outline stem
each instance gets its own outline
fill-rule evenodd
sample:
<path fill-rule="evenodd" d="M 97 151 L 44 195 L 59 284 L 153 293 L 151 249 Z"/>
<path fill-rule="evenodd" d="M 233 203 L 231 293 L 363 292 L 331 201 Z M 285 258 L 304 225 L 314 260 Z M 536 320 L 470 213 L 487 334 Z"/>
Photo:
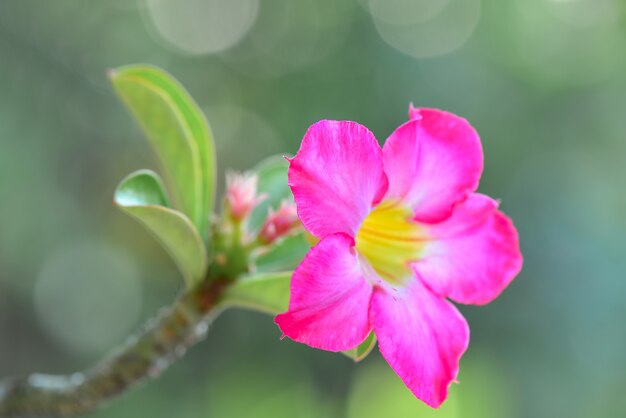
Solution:
<path fill-rule="evenodd" d="M 219 298 L 227 282 L 223 280 L 205 282 L 199 287 L 183 293 L 170 307 L 163 310 L 145 328 L 139 335 L 130 338 L 122 348 L 87 371 L 64 376 L 33 374 L 29 376 L 4 379 L 0 381 L 0 417 L 6 418 L 57 417 L 73 417 L 93 411 L 111 399 L 124 393 L 149 378 L 155 378 L 173 362 L 183 356 L 187 349 L 203 339 L 207 333 L 209 325 L 220 311 Z"/>

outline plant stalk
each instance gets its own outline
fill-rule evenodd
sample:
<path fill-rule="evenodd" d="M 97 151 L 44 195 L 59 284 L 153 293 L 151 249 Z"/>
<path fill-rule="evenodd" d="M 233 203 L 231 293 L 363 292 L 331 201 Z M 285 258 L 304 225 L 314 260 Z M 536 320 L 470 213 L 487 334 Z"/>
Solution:
<path fill-rule="evenodd" d="M 197 288 L 186 291 L 169 307 L 162 310 L 139 334 L 128 339 L 125 344 L 112 355 L 97 364 L 89 370 L 68 375 L 51 375 L 33 374 L 28 376 L 8 378 L 0 381 L 0 418 L 32 418 L 41 417 L 62 418 L 79 416 L 95 410 L 110 400 L 128 391 L 147 379 L 156 377 L 176 360 L 183 356 L 186 350 L 206 337 L 210 323 L 222 309 L 219 303 L 222 292 L 228 281 L 224 280 L 203 281 Z"/>

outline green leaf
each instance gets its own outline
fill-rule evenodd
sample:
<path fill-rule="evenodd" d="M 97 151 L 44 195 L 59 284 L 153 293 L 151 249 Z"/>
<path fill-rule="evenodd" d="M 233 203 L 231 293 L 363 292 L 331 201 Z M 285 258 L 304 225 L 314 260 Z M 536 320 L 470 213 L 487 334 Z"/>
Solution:
<path fill-rule="evenodd" d="M 346 400 L 347 405 L 345 417 L 350 418 L 411 417 L 424 418 L 498 418 L 519 416 L 517 398 L 514 385 L 510 385 L 510 380 L 505 373 L 506 368 L 499 364 L 496 357 L 480 350 L 472 350 L 462 359 L 458 379 L 462 383 L 450 385 L 447 400 L 437 409 L 433 409 L 415 397 L 384 360 L 369 362 L 356 370 L 350 392 Z M 590 416 L 604 416 L 596 414 L 586 414 Z"/>
<path fill-rule="evenodd" d="M 258 256 L 255 261 L 258 271 L 263 272 L 293 270 L 302 260 L 311 247 L 305 238 L 305 233 L 302 232 L 295 235 L 288 236 L 271 246 L 268 252 Z"/>
<path fill-rule="evenodd" d="M 167 199 L 160 179 L 157 174 L 149 170 L 139 170 L 126 177 L 120 184 L 116 190 L 113 202 L 124 211 L 139 221 L 156 237 L 178 266 L 189 288 L 203 278 L 207 264 L 207 256 L 204 244 L 188 217 L 182 213 L 166 207 Z"/>
<path fill-rule="evenodd" d="M 144 169 L 133 172 L 122 181 L 116 190 L 115 195 L 115 203 L 121 207 L 155 205 L 168 207 L 169 205 L 162 182 L 158 175 L 150 170 Z"/>
<path fill-rule="evenodd" d="M 244 277 L 226 289 L 222 301 L 225 305 L 241 307 L 274 315 L 284 312 L 288 310 L 289 303 L 291 279 L 293 272 L 289 271 L 284 272 L 268 273 L 263 273 Z M 357 362 L 365 358 L 372 350 L 376 344 L 376 339 L 375 335 L 372 331 L 364 342 L 354 349 L 342 352 L 343 354 Z"/>
<path fill-rule="evenodd" d="M 362 360 L 372 351 L 376 344 L 377 340 L 375 335 L 372 331 L 368 336 L 360 345 L 353 349 L 342 352 L 342 353 L 356 362 L 358 362 Z"/>
<path fill-rule="evenodd" d="M 464 409 L 460 408 L 457 390 L 465 386 L 468 381 L 463 379 L 461 385 L 451 385 L 448 398 L 438 409 L 433 409 L 418 399 L 398 377 L 387 363 L 381 360 L 369 362 L 355 370 L 355 377 L 349 394 L 346 399 L 347 407 L 344 417 L 349 418 L 411 417 L 420 418 L 482 418 L 486 416 L 481 414 L 476 415 L 464 413 Z M 477 398 L 478 402 L 487 403 L 491 396 L 485 398 Z M 516 416 L 516 414 L 508 414 L 499 418 Z"/>
<path fill-rule="evenodd" d="M 117 94 L 127 106 L 143 130 L 162 164 L 166 181 L 170 189 L 173 206 L 189 216 L 203 238 L 207 238 L 210 212 L 214 202 L 216 169 L 214 140 L 210 127 L 202 112 L 187 91 L 169 74 L 159 68 L 143 65 L 133 65 L 110 71 L 110 78 Z"/>
<path fill-rule="evenodd" d="M 288 185 L 287 173 L 289 164 L 282 156 L 273 156 L 264 160 L 252 170 L 259 175 L 258 190 L 258 194 L 266 194 L 266 199 L 257 206 L 251 215 L 248 227 L 250 231 L 258 230 L 262 225 L 268 213 L 268 208 L 271 207 L 275 209 L 279 206 L 281 201 L 285 199 L 293 199 L 291 191 Z"/>
<path fill-rule="evenodd" d="M 253 275 L 241 278 L 235 283 L 227 288 L 223 296 L 223 302 L 227 305 L 242 307 L 267 313 L 273 315 L 287 311 L 289 303 L 290 287 L 292 271 L 282 272 Z"/>

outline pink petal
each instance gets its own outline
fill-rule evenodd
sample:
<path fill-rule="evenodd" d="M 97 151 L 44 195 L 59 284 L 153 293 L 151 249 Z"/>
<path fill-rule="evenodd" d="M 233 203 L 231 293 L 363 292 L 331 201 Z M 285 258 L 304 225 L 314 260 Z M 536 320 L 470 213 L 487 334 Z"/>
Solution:
<path fill-rule="evenodd" d="M 420 112 L 422 109 L 414 107 L 412 103 L 411 103 L 409 107 L 409 118 L 410 120 L 419 119 L 421 118 Z"/>
<path fill-rule="evenodd" d="M 275 321 L 285 335 L 296 341 L 313 347 L 331 351 L 342 351 L 354 348 L 366 338 L 371 330 L 368 317 L 368 308 L 373 288 L 363 277 L 355 251 L 353 238 L 341 233 L 327 236 L 308 252 L 305 258 L 294 272 L 291 284 L 291 298 L 288 312 L 276 316 Z"/>
<path fill-rule="evenodd" d="M 498 203 L 485 195 L 474 194 L 457 206 L 450 218 L 443 222 L 429 227 L 427 233 L 434 241 L 428 244 L 422 257 L 413 267 L 433 291 L 442 296 L 450 298 L 460 303 L 473 304 L 486 304 L 498 296 L 522 269 L 522 256 L 520 252 L 517 231 L 510 219 L 497 209 Z"/>
<path fill-rule="evenodd" d="M 429 223 L 441 221 L 449 216 L 454 205 L 463 200 L 477 188 L 483 166 L 483 154 L 478 134 L 466 120 L 450 113 L 434 109 L 415 109 L 411 108 L 411 120 L 399 127 L 387 140 L 383 148 L 384 169 L 389 181 L 387 197 L 401 199 L 414 209 L 416 220 Z"/>
<path fill-rule="evenodd" d="M 378 344 L 382 355 L 414 395 L 435 409 L 446 399 L 449 384 L 456 379 L 459 367 L 459 362 L 469 343 L 469 328 L 464 318 L 452 304 L 434 294 L 417 278 L 408 287 L 393 293 L 376 287 L 373 295 L 370 310 L 370 319 L 378 340 Z"/>
<path fill-rule="evenodd" d="M 373 203 L 379 201 L 386 191 L 386 179 L 382 167 L 382 151 L 373 134 L 366 128 L 358 123 L 345 121 L 320 121 L 310 127 L 305 135 L 300 149 L 291 162 L 289 170 L 289 184 L 293 192 L 297 206 L 299 217 L 308 231 L 321 238 L 331 233 L 342 232 L 354 236 L 361 222 L 370 211 Z"/>

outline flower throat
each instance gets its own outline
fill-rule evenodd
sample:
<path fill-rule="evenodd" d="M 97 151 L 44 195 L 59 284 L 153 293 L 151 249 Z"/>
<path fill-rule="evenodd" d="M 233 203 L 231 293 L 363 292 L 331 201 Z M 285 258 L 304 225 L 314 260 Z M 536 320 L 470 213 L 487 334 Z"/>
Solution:
<path fill-rule="evenodd" d="M 373 209 L 363 222 L 356 236 L 356 247 L 359 253 L 365 257 L 375 271 L 385 280 L 395 284 L 401 283 L 403 279 L 412 275 L 409 263 L 418 259 L 425 243 L 425 237 L 419 225 L 411 220 L 412 212 L 409 208 L 396 201 L 384 201 Z"/>

